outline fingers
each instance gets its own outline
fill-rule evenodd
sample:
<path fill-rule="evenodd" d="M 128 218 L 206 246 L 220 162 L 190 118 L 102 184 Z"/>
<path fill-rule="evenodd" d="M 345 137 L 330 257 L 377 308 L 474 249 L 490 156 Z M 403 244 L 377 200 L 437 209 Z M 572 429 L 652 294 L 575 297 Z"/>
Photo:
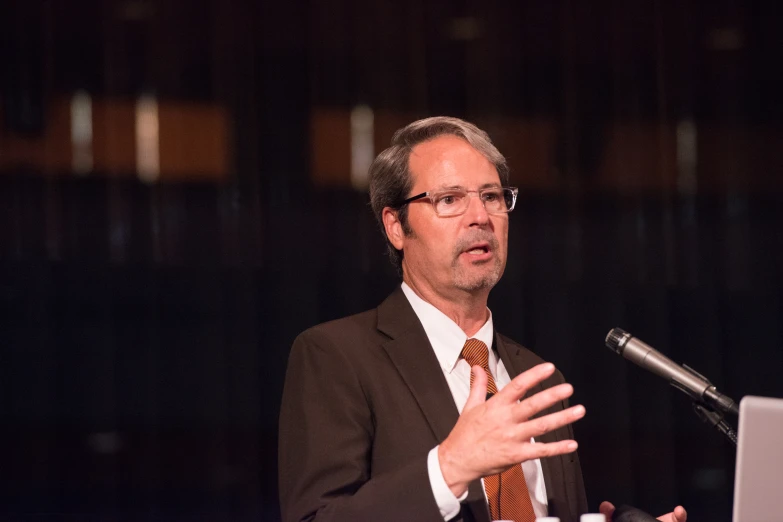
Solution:
<path fill-rule="evenodd" d="M 583 405 L 577 405 L 567 409 L 524 422 L 519 424 L 521 439 L 528 439 L 531 437 L 538 437 L 542 435 L 581 419 L 587 413 Z"/>
<path fill-rule="evenodd" d="M 521 402 L 517 411 L 521 419 L 526 419 L 531 417 L 540 412 L 569 397 L 573 394 L 573 389 L 572 385 L 565 383 L 547 389 L 528 398 Z"/>
<path fill-rule="evenodd" d="M 677 506 L 672 512 L 668 513 L 657 518 L 657 520 L 665 522 L 686 522 L 687 518 L 687 513 L 685 509 L 681 506 Z"/>
<path fill-rule="evenodd" d="M 532 368 L 522 373 L 516 377 L 496 395 L 497 399 L 510 404 L 516 402 L 526 394 L 528 390 L 553 374 L 555 370 L 554 364 L 548 363 L 543 363 Z"/>
<path fill-rule="evenodd" d="M 579 405 L 526 422 L 540 412 L 570 397 L 573 393 L 573 386 L 566 383 L 549 388 L 526 399 L 518 404 L 514 404 L 518 399 L 526 394 L 528 390 L 553 374 L 555 369 L 551 363 L 546 363 L 536 366 L 516 377 L 492 399 L 496 401 L 511 401 L 515 408 L 514 415 L 516 421 L 520 423 L 520 436 L 525 439 L 542 435 L 580 419 L 586 414 L 583 406 Z"/>
<path fill-rule="evenodd" d="M 612 522 L 612 516 L 615 510 L 615 506 L 611 502 L 605 501 L 600 504 L 599 508 L 599 512 L 606 517 L 607 522 Z"/>
<path fill-rule="evenodd" d="M 528 445 L 520 461 L 532 460 L 559 455 L 571 453 L 575 451 L 578 447 L 578 443 L 573 440 L 564 440 L 552 443 L 537 443 Z"/>
<path fill-rule="evenodd" d="M 683 506 L 678 506 L 674 509 L 673 513 L 675 522 L 686 522 L 687 520 L 687 512 L 684 508 Z"/>
<path fill-rule="evenodd" d="M 481 366 L 473 366 L 471 370 L 473 378 L 473 382 L 470 388 L 470 392 L 463 411 L 467 411 L 485 402 L 486 400 L 488 376 Z"/>

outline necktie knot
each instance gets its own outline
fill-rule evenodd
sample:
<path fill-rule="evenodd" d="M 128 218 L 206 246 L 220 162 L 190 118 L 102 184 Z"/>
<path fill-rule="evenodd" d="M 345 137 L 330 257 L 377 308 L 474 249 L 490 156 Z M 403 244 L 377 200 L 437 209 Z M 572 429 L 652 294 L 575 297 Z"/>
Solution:
<path fill-rule="evenodd" d="M 488 365 L 489 357 L 488 348 L 486 344 L 480 340 L 471 338 L 466 341 L 461 354 L 463 358 L 467 361 L 470 366 L 478 365 L 487 370 L 489 369 Z"/>
<path fill-rule="evenodd" d="M 483 342 L 477 339 L 468 339 L 463 348 L 461 356 L 466 360 L 471 367 L 475 366 L 479 366 L 483 368 L 487 376 L 487 387 L 488 397 L 498 392 L 496 384 L 488 365 L 489 357 L 489 353 L 487 345 Z M 471 372 L 470 379 L 470 385 L 473 386 L 474 377 Z"/>

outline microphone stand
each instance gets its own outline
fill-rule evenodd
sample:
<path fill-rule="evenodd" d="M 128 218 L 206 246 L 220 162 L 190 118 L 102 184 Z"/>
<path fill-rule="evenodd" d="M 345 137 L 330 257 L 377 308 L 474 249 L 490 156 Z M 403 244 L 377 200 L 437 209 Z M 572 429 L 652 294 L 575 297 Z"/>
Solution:
<path fill-rule="evenodd" d="M 731 443 L 736 447 L 738 443 L 738 438 L 737 433 L 728 422 L 725 422 L 724 413 L 717 410 L 703 401 L 696 398 L 693 402 L 693 409 L 699 419 L 716 429 L 728 438 Z M 706 377 L 687 365 L 683 364 L 683 367 L 690 372 L 699 377 L 711 385 L 712 384 Z M 671 383 L 677 388 L 682 389 L 677 383 Z M 736 411 L 736 406 L 734 406 L 732 412 Z M 726 398 L 732 403 L 731 399 Z M 717 404 L 722 405 L 719 401 Z"/>
<path fill-rule="evenodd" d="M 700 402 L 694 401 L 693 406 L 694 411 L 701 420 L 707 424 L 712 426 L 726 436 L 733 445 L 737 447 L 737 433 L 725 420 L 723 414 L 720 413 Z"/>

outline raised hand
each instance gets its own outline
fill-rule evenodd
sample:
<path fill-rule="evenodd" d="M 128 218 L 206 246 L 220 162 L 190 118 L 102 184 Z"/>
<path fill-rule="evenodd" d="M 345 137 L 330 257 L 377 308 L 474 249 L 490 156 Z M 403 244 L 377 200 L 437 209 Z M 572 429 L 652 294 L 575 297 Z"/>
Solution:
<path fill-rule="evenodd" d="M 519 375 L 490 399 L 486 401 L 487 374 L 480 366 L 473 366 L 472 371 L 474 381 L 467 401 L 457 423 L 449 435 L 438 448 L 438 456 L 444 479 L 454 494 L 459 497 L 466 491 L 469 483 L 477 478 L 501 472 L 511 466 L 529 460 L 573 452 L 578 447 L 575 440 L 566 440 L 550 443 L 531 443 L 531 438 L 540 436 L 582 418 L 585 413 L 584 407 L 579 405 L 535 419 L 530 420 L 535 414 L 571 396 L 574 388 L 569 384 L 563 384 L 547 389 L 519 402 L 528 390 L 553 374 L 556 368 L 550 363 L 543 363 Z"/>

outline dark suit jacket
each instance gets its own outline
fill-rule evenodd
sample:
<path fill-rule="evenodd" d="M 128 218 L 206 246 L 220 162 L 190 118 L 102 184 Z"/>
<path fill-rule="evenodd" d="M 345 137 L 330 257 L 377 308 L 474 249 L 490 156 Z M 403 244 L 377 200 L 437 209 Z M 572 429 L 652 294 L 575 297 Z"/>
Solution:
<path fill-rule="evenodd" d="M 294 342 L 289 361 L 281 410 L 279 438 L 279 484 L 283 521 L 439 521 L 443 520 L 432 493 L 427 468 L 427 453 L 448 436 L 459 415 L 449 388 L 423 328 L 403 292 L 399 288 L 375 310 L 316 326 L 302 333 Z M 576 522 L 580 514 L 588 511 L 578 456 L 574 454 L 541 459 L 551 516 L 559 516 L 562 522 Z M 494 346 L 512 377 L 543 361 L 528 350 L 496 332 Z M 489 522 L 490 518 L 479 479 L 472 483 L 457 520 Z M 539 438 L 544 442 L 573 438 L 571 427 L 564 427 Z M 559 371 L 530 394 L 564 381 Z M 544 413 L 566 408 L 564 401 Z"/>

